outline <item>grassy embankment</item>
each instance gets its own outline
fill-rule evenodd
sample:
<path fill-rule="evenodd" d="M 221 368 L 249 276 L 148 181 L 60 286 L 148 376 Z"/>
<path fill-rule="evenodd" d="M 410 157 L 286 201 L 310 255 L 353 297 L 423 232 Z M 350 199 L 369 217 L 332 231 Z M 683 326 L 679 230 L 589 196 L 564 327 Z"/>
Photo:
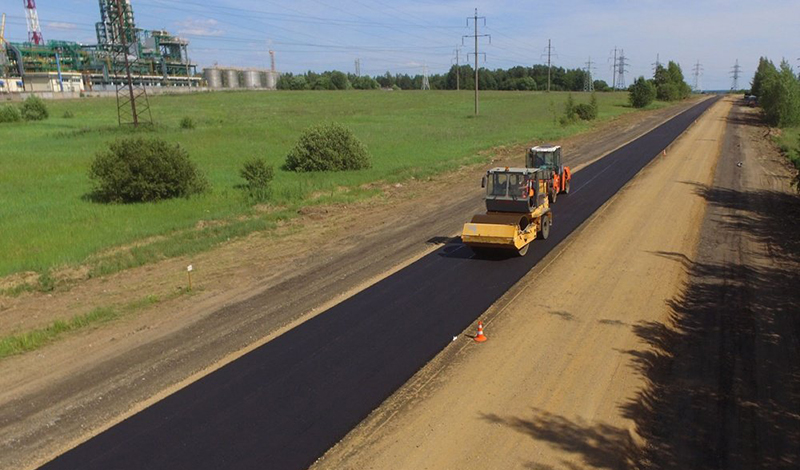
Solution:
<path fill-rule="evenodd" d="M 791 127 L 782 129 L 781 134 L 777 139 L 777 143 L 789 160 L 800 170 L 800 126 L 796 127 Z"/>
<path fill-rule="evenodd" d="M 462 165 L 485 161 L 479 152 L 493 147 L 538 139 L 555 140 L 589 128 L 585 122 L 565 128 L 554 123 L 554 113 L 561 114 L 567 94 L 487 92 L 482 95 L 481 116 L 473 118 L 470 92 L 243 92 L 154 97 L 150 99 L 157 129 L 144 133 L 184 145 L 212 184 L 212 191 L 201 196 L 152 204 L 104 205 L 87 200 L 91 185 L 86 175 L 93 156 L 111 140 L 132 132 L 116 128 L 116 106 L 111 98 L 48 102 L 51 118 L 43 122 L 0 125 L 0 202 L 0 278 L 20 272 L 39 272 L 39 283 L 16 288 L 50 290 L 57 282 L 56 269 L 86 264 L 92 276 L 113 272 L 162 258 L 198 252 L 229 239 L 276 227 L 277 221 L 293 217 L 302 205 L 352 201 L 377 194 L 359 188 L 365 183 L 379 181 L 394 182 L 413 177 L 422 177 Z M 238 170 L 245 159 L 260 155 L 279 167 L 302 130 L 311 125 L 335 120 L 351 128 L 369 149 L 373 157 L 373 169 L 348 173 L 304 174 L 277 171 L 270 207 L 253 208 L 242 198 Z M 634 110 L 627 106 L 627 93 L 598 94 L 601 120 Z M 182 130 L 178 122 L 188 115 L 198 124 L 194 130 Z M 576 102 L 588 102 L 588 96 L 575 94 Z M 67 110 L 76 117 L 62 118 Z"/>

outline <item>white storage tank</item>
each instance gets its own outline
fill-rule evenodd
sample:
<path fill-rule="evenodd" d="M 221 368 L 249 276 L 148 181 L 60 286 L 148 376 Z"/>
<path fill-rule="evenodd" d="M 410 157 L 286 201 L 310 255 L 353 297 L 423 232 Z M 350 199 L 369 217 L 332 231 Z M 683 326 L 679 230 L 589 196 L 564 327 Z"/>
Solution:
<path fill-rule="evenodd" d="M 259 71 L 255 70 L 247 70 L 243 72 L 244 84 L 244 88 L 261 88 L 261 79 Z"/>
<path fill-rule="evenodd" d="M 239 71 L 234 69 L 230 69 L 225 71 L 225 75 L 227 88 L 239 88 Z"/>
<path fill-rule="evenodd" d="M 268 71 L 266 74 L 266 88 L 272 90 L 276 89 L 277 83 L 278 73 L 273 71 Z"/>
<path fill-rule="evenodd" d="M 216 68 L 205 68 L 204 71 L 204 75 L 207 82 L 209 88 L 222 88 L 222 75 L 220 70 Z"/>

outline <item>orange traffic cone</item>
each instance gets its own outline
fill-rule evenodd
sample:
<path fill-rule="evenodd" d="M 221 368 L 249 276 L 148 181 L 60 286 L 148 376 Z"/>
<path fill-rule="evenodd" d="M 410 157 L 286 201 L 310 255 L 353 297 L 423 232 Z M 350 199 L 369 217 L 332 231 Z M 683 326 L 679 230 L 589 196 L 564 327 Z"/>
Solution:
<path fill-rule="evenodd" d="M 482 322 L 479 322 L 478 327 L 478 331 L 477 336 L 473 339 L 477 342 L 485 342 L 488 338 L 484 335 L 483 330 L 483 326 Z"/>

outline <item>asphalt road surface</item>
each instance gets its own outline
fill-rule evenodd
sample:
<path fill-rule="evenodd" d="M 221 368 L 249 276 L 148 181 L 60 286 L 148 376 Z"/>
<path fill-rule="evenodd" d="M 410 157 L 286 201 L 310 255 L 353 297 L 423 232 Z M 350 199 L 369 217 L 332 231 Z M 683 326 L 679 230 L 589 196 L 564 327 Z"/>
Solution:
<path fill-rule="evenodd" d="M 411 265 L 122 422 L 44 465 L 44 469 L 173 469 L 262 468 L 305 469 L 379 405 L 486 310 L 539 261 L 629 181 L 716 101 L 712 99 L 702 102 L 627 145 L 574 174 L 570 195 L 560 197 L 554 208 L 554 223 L 547 241 L 536 240 L 525 258 L 474 259 L 470 249 L 458 243 L 451 243 Z"/>

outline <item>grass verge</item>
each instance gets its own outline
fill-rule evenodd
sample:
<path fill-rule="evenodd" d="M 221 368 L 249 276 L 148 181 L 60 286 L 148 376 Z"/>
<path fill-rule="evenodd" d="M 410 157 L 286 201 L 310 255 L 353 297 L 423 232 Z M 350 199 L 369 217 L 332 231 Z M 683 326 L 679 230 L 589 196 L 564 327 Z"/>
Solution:
<path fill-rule="evenodd" d="M 0 359 L 36 350 L 68 334 L 100 325 L 116 319 L 126 314 L 146 308 L 163 301 L 156 296 L 151 295 L 132 302 L 121 307 L 98 307 L 85 314 L 76 315 L 66 320 L 56 320 L 45 327 L 7 336 L 0 338 Z M 171 298 L 190 292 L 183 289 L 175 293 Z"/>

